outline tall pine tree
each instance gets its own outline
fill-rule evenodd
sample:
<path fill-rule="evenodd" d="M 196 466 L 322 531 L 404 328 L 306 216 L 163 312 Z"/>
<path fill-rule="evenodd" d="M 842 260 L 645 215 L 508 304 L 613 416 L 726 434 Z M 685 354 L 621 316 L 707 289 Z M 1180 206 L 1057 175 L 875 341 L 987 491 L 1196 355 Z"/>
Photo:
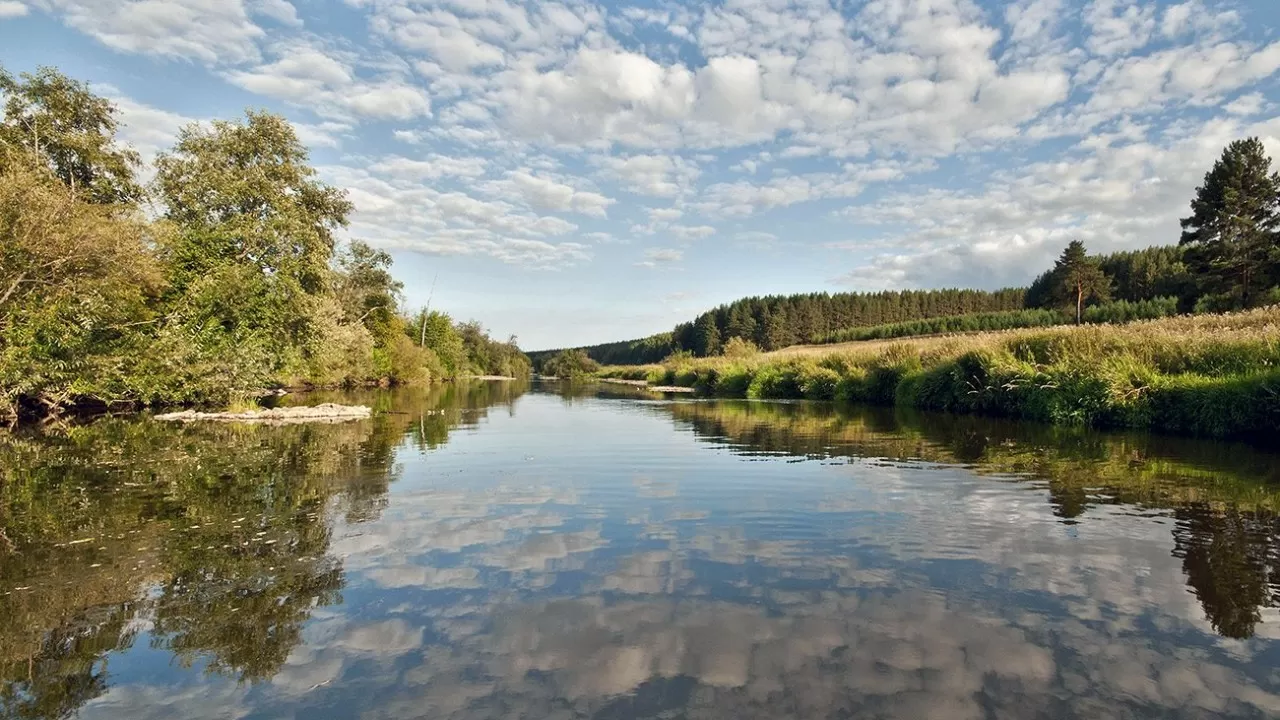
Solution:
<path fill-rule="evenodd" d="M 1187 247 L 1186 262 L 1198 274 L 1202 293 L 1226 293 L 1237 298 L 1240 304 L 1247 307 L 1258 290 L 1264 289 L 1280 279 L 1280 248 L 1277 244 L 1277 231 L 1280 227 L 1280 174 L 1271 171 L 1271 161 L 1257 137 L 1231 142 L 1206 176 L 1191 204 L 1192 216 L 1180 220 L 1183 230 L 1180 243 Z"/>
<path fill-rule="evenodd" d="M 1110 281 L 1094 259 L 1088 257 L 1084 244 L 1080 240 L 1071 241 L 1057 261 L 1053 270 L 1055 295 L 1057 300 L 1064 305 L 1074 305 L 1076 312 L 1076 324 L 1082 323 L 1083 306 L 1086 300 L 1094 298 L 1104 300 L 1109 297 Z"/>

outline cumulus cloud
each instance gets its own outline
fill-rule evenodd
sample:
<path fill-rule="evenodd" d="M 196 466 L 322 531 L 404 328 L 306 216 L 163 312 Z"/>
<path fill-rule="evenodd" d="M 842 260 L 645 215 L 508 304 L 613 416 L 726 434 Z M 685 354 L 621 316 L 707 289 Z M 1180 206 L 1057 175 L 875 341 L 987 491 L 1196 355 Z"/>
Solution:
<path fill-rule="evenodd" d="M 639 266 L 653 268 L 677 263 L 683 260 L 684 254 L 682 250 L 669 248 L 651 248 L 644 251 L 643 260 L 637 263 Z"/>
<path fill-rule="evenodd" d="M 1162 136 L 1148 137 L 1144 128 L 1133 127 L 1112 136 L 1100 135 L 1085 139 L 1062 161 L 1035 163 L 1021 170 L 1002 173 L 979 191 L 932 190 L 921 194 L 900 194 L 845 211 L 848 217 L 862 222 L 908 228 L 890 234 L 894 250 L 851 272 L 844 280 L 858 287 L 927 286 L 951 281 L 985 287 L 1024 284 L 1041 268 L 1045 268 L 1070 239 L 1081 239 L 1096 252 L 1174 242 L 1178 236 L 1178 218 L 1188 213 L 1187 205 L 1204 173 L 1227 142 L 1242 136 L 1259 135 L 1272 147 L 1280 147 L 1280 119 L 1252 124 L 1220 119 L 1189 135 L 1169 130 Z"/>
<path fill-rule="evenodd" d="M 16 0 L 4 0 L 0 2 L 0 19 L 13 18 L 25 16 L 29 13 L 29 8 L 23 3 Z"/>
<path fill-rule="evenodd" d="M 491 182 L 486 186 L 489 191 L 498 195 L 517 198 L 536 210 L 560 212 L 572 212 L 599 217 L 605 217 L 609 206 L 615 203 L 614 199 L 592 191 L 580 190 L 551 178 L 536 175 L 525 168 L 508 172 L 503 180 Z"/>
<path fill-rule="evenodd" d="M 856 247 L 848 272 L 857 284 L 1022 282 L 1005 258 L 1040 263 L 1067 234 L 1107 247 L 1168 241 L 1170 209 L 1186 202 L 1159 152 L 1183 146 L 1192 135 L 1229 140 L 1222 128 L 1264 127 L 1276 106 L 1270 84 L 1280 70 L 1280 44 L 1250 24 L 1235 6 L 1206 0 L 1022 0 L 986 6 L 967 0 L 868 0 L 864 2 L 743 0 L 608 7 L 597 2 L 345 0 L 345 10 L 362 21 L 335 33 L 316 4 L 287 0 L 0 0 L 0 15 L 40 10 L 113 50 L 206 66 L 212 78 L 285 105 L 308 145 L 348 152 L 329 163 L 329 177 L 350 178 L 356 229 L 386 246 L 552 267 L 588 261 L 600 239 L 658 235 L 759 249 L 769 242 L 736 240 L 743 232 L 805 237 L 813 247 Z M 139 146 L 149 152 L 168 143 L 172 119 L 134 108 Z M 1202 146 L 1193 157 L 1176 152 L 1179 178 L 1212 153 Z M 912 200 L 924 196 L 967 219 L 962 226 Z M 1095 175 L 1066 170 L 1064 187 L 1051 187 L 1059 156 Z M 801 208 L 816 207 L 802 234 L 789 232 Z M 988 261 L 1010 270 L 978 275 L 971 268 Z M 1141 213 L 1109 197 L 1140 197 Z"/>
<path fill-rule="evenodd" d="M 243 0 L 32 0 L 34 6 L 56 14 L 69 26 L 94 38 L 110 48 L 121 51 L 196 60 L 210 64 L 235 63 L 255 60 L 259 57 L 258 42 L 266 33 L 251 21 Z"/>
<path fill-rule="evenodd" d="M 276 59 L 271 62 L 240 70 L 227 71 L 226 77 L 232 83 L 252 92 L 307 107 L 321 114 L 343 118 L 365 118 L 377 120 L 406 120 L 431 116 L 431 102 L 426 92 L 399 74 L 385 74 L 379 77 L 361 77 L 341 53 L 331 52 L 311 41 L 283 42 L 273 47 L 271 53 Z"/>

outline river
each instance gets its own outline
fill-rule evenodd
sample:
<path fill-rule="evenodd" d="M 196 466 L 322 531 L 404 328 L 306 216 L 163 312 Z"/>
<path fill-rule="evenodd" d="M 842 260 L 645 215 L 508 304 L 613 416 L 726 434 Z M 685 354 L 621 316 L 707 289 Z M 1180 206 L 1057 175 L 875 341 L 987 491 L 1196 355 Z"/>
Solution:
<path fill-rule="evenodd" d="M 374 420 L 305 426 L 173 425 L 130 416 L 0 435 L 0 718 L 565 718 L 1260 718 L 1280 715 L 1280 454 L 1245 445 L 1034 427 L 990 420 L 814 404 L 661 400 L 624 389 L 490 383 L 306 397 L 371 404 Z"/>

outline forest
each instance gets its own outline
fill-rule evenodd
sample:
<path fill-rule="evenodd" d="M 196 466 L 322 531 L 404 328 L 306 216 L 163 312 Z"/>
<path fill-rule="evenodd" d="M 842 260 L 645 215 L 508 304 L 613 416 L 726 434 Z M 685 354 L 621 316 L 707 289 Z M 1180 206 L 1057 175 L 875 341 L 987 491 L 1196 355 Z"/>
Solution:
<path fill-rule="evenodd" d="M 441 311 L 406 313 L 390 256 L 362 241 L 340 238 L 353 208 L 344 191 L 321 183 L 294 128 L 283 117 L 249 110 L 243 118 L 186 126 L 175 145 L 145 168 L 137 152 L 119 143 L 117 108 L 84 85 L 48 68 L 16 77 L 0 69 L 3 115 L 0 119 L 0 419 L 79 408 L 234 402 L 271 388 L 422 382 L 478 374 L 527 375 L 531 365 L 513 338 L 498 342 L 476 322 L 458 323 Z"/>

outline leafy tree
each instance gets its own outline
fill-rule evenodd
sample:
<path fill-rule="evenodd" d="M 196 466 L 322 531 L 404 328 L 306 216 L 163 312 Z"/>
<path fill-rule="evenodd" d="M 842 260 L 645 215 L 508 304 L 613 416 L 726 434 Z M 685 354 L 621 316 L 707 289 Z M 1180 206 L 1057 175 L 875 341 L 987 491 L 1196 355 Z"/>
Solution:
<path fill-rule="evenodd" d="M 348 321 L 363 324 L 380 344 L 384 345 L 391 338 L 392 327 L 395 322 L 403 285 L 391 275 L 392 258 L 384 251 L 376 250 L 366 243 L 358 240 L 351 242 L 347 248 L 337 255 L 334 289 Z"/>
<path fill-rule="evenodd" d="M 1102 300 L 1108 299 L 1110 295 L 1110 281 L 1100 268 L 1095 260 L 1088 257 L 1084 244 L 1077 240 L 1069 243 L 1056 263 L 1052 271 L 1054 294 L 1054 299 L 1061 304 L 1075 307 L 1076 324 L 1083 322 L 1083 308 L 1086 301 L 1094 298 Z"/>
<path fill-rule="evenodd" d="M 134 204 L 144 193 L 134 177 L 140 162 L 137 152 L 116 144 L 115 137 L 118 126 L 115 107 L 108 101 L 90 92 L 87 85 L 70 79 L 48 67 L 15 78 L 0 68 L 0 94 L 6 97 L 3 119 L 0 123 L 0 169 L 15 165 L 36 165 L 46 168 L 69 188 L 72 199 L 97 204 Z"/>
<path fill-rule="evenodd" d="M 1187 263 L 1198 273 L 1203 293 L 1225 293 L 1238 297 L 1241 305 L 1249 306 L 1256 291 L 1280 280 L 1280 245 L 1276 231 L 1280 228 L 1280 173 L 1271 171 L 1271 161 L 1257 137 L 1231 142 L 1206 176 L 1191 203 L 1192 215 L 1181 220 L 1183 230 L 1180 243 L 1187 248 Z"/>
<path fill-rule="evenodd" d="M 0 416 L 15 414 L 23 398 L 39 403 L 45 411 L 54 412 L 75 400 L 108 403 L 136 398 L 127 370 L 131 359 L 144 351 L 148 327 L 153 318 L 147 299 L 159 291 L 163 281 L 148 248 L 151 239 L 144 221 L 120 215 L 114 208 L 78 201 L 70 189 L 40 169 L 11 164 L 0 170 Z"/>
<path fill-rule="evenodd" d="M 443 366 L 447 377 L 456 377 L 469 373 L 467 352 L 461 337 L 456 330 L 450 317 L 446 314 L 434 311 L 430 312 L 423 311 L 406 329 L 421 346 L 433 351 Z"/>
<path fill-rule="evenodd" d="M 546 375 L 569 380 L 579 379 L 592 374 L 599 370 L 599 364 L 592 360 L 583 350 L 565 350 L 545 361 L 542 367 L 542 373 Z"/>
<path fill-rule="evenodd" d="M 169 311 L 172 319 L 205 346 L 219 346 L 238 354 L 240 348 L 262 348 L 277 370 L 301 358 L 309 341 L 317 335 L 313 319 L 318 297 L 327 294 L 335 231 L 344 224 L 352 207 L 342 191 L 317 182 L 306 151 L 289 122 L 270 113 L 250 111 L 244 122 L 215 121 L 210 127 L 194 124 L 183 129 L 175 149 L 157 159 L 156 189 L 165 209 L 165 218 L 178 229 L 161 250 L 172 283 Z"/>

